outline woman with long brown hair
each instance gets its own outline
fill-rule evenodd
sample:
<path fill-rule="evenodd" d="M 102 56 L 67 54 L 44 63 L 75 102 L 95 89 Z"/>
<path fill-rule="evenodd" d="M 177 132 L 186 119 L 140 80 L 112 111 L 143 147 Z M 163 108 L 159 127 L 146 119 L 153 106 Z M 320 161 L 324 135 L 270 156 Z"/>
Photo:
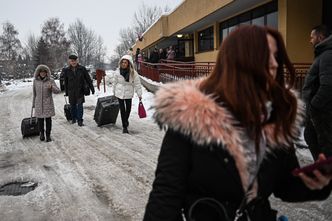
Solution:
<path fill-rule="evenodd" d="M 153 186 L 145 212 L 144 221 L 157 220 L 182 220 L 182 214 L 189 220 L 236 220 L 275 221 L 278 213 L 271 208 L 268 198 L 272 194 L 284 201 L 295 202 L 324 199 L 328 197 L 332 187 L 331 176 L 324 175 L 316 170 L 313 178 L 303 174 L 294 177 L 291 172 L 299 166 L 292 141 L 298 136 L 303 114 L 302 105 L 291 90 L 294 83 L 295 73 L 287 54 L 280 32 L 265 27 L 251 26 L 241 26 L 231 33 L 223 42 L 219 52 L 214 70 L 207 78 L 193 81 L 184 81 L 166 85 L 157 92 L 155 100 L 155 119 L 161 127 L 167 129 L 162 145 Z M 284 66 L 289 73 L 290 79 L 287 85 L 285 81 Z M 321 154 L 320 160 L 326 158 Z"/>

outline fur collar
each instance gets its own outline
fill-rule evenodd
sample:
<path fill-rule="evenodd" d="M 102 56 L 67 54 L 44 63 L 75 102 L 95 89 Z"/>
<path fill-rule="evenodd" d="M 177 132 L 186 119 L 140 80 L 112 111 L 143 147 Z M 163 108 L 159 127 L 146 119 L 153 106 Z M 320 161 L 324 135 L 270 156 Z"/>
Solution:
<path fill-rule="evenodd" d="M 50 79 L 51 77 L 51 72 L 48 66 L 41 64 L 37 66 L 34 73 L 34 78 L 36 79 L 40 79 L 40 78 L 39 74 L 40 70 L 46 70 L 47 72 L 47 74 L 44 80 Z"/>
<path fill-rule="evenodd" d="M 215 102 L 213 98 L 203 93 L 199 89 L 199 85 L 202 80 L 192 80 L 190 81 L 183 81 L 174 83 L 170 83 L 163 86 L 157 91 L 155 98 L 155 109 L 154 118 L 161 128 L 169 128 L 185 135 L 191 137 L 192 141 L 198 145 L 203 147 L 212 144 L 216 144 L 222 148 L 226 149 L 234 159 L 241 178 L 244 189 L 248 186 L 249 173 L 247 167 L 246 159 L 244 152 L 245 145 L 242 141 L 241 137 L 242 130 L 236 126 L 236 120 L 228 110 Z M 287 143 L 285 138 L 280 135 L 277 140 L 274 137 L 274 125 L 266 125 L 264 128 L 265 135 L 269 148 L 273 148 L 290 147 L 291 145 Z M 298 115 L 292 131 L 294 137 L 298 136 L 303 115 L 302 104 L 299 100 L 298 107 Z"/>

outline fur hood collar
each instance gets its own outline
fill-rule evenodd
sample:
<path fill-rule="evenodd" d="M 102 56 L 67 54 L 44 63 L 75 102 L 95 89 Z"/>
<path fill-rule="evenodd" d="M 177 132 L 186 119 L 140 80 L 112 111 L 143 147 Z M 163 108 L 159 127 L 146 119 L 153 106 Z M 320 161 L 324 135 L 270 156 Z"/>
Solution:
<path fill-rule="evenodd" d="M 35 80 L 36 79 L 40 79 L 39 74 L 39 73 L 41 70 L 45 70 L 47 71 L 47 75 L 46 75 L 45 79 L 50 79 L 51 77 L 51 72 L 48 66 L 41 64 L 40 66 L 39 64 L 35 70 L 34 75 Z"/>
<path fill-rule="evenodd" d="M 221 105 L 217 104 L 211 96 L 207 95 L 200 91 L 199 85 L 202 80 L 183 81 L 174 83 L 170 83 L 161 87 L 157 92 L 155 98 L 155 109 L 154 118 L 161 128 L 165 129 L 169 128 L 190 137 L 193 142 L 202 147 L 214 144 L 226 149 L 235 160 L 244 187 L 248 185 L 248 174 L 246 159 L 244 155 L 244 149 L 245 145 L 242 141 L 242 129 L 235 126 L 237 121 L 228 110 Z M 274 137 L 274 126 L 270 124 L 265 126 L 263 130 L 266 138 L 267 144 L 269 148 L 281 148 L 290 146 L 286 141 L 286 139 L 280 135 L 277 140 Z M 298 102 L 298 112 L 295 124 L 293 126 L 292 131 L 294 138 L 298 135 L 303 116 L 302 103 Z"/>

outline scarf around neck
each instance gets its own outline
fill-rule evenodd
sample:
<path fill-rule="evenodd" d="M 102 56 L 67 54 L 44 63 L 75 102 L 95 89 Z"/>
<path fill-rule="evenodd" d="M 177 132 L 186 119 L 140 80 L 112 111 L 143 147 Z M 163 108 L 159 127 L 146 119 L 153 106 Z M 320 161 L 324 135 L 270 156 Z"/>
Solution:
<path fill-rule="evenodd" d="M 129 69 L 121 69 L 120 67 L 120 73 L 128 83 L 129 81 L 129 77 L 130 73 L 129 75 Z"/>

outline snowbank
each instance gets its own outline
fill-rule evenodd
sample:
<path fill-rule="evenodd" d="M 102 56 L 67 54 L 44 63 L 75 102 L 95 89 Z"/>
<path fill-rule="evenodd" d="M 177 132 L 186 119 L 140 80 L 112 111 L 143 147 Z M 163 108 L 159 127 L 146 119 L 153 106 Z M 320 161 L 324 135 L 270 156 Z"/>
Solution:
<path fill-rule="evenodd" d="M 15 90 L 24 88 L 31 87 L 33 83 L 33 78 L 28 78 L 26 79 L 12 80 L 6 81 L 2 81 L 2 85 L 0 87 L 0 94 L 6 91 Z"/>

